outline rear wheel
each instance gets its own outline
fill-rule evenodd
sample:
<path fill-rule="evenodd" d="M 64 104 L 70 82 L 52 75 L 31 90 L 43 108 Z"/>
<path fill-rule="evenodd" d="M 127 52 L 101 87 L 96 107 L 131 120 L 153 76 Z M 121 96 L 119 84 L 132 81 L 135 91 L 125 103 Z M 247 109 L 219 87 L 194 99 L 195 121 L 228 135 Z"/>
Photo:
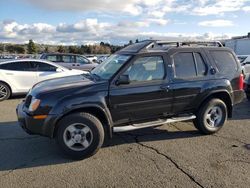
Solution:
<path fill-rule="evenodd" d="M 102 145 L 104 140 L 104 130 L 102 125 L 100 121 L 94 116 L 90 114 L 86 113 L 77 113 L 64 117 L 59 123 L 59 127 L 56 135 L 57 141 L 59 146 L 65 154 L 71 158 L 76 159 L 83 159 L 95 154 L 99 149 Z"/>
<path fill-rule="evenodd" d="M 209 101 L 200 108 L 197 114 L 197 118 L 194 120 L 194 124 L 195 126 L 201 133 L 206 134 L 211 134 L 215 133 L 221 129 L 227 120 L 227 108 L 225 104 L 222 100 L 218 99 L 212 99 Z"/>
<path fill-rule="evenodd" d="M 2 101 L 6 100 L 10 97 L 11 93 L 10 88 L 4 83 L 0 82 L 0 101 Z"/>

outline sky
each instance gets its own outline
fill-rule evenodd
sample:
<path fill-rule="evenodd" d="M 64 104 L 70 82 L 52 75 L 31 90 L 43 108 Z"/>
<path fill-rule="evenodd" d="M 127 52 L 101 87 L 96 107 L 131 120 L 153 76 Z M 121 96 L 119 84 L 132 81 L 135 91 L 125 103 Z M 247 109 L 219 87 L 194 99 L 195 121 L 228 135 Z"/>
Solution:
<path fill-rule="evenodd" d="M 213 40 L 226 39 L 235 36 L 246 35 L 250 30 L 250 0 L 0 0 L 0 42 L 25 43 L 32 38 L 36 43 L 50 44 L 73 45 L 89 44 L 98 43 L 102 41 L 114 44 L 124 44 L 131 40 L 139 39 L 140 40 L 149 39 L 172 40 Z"/>

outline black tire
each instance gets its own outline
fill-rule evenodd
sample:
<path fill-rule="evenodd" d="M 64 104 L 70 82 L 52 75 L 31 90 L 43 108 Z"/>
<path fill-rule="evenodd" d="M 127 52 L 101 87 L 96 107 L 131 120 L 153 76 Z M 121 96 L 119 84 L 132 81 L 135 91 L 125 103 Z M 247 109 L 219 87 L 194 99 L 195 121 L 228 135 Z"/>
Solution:
<path fill-rule="evenodd" d="M 248 101 L 250 101 L 250 96 L 247 96 Z"/>
<path fill-rule="evenodd" d="M 11 95 L 11 91 L 9 87 L 9 86 L 2 82 L 0 82 L 0 101 L 3 101 L 8 99 Z"/>
<path fill-rule="evenodd" d="M 211 99 L 206 103 L 201 106 L 196 115 L 196 119 L 194 120 L 194 124 L 197 129 L 203 134 L 213 134 L 219 131 L 223 126 L 226 123 L 228 115 L 227 108 L 226 104 L 221 100 L 219 99 Z M 217 125 L 215 126 L 211 126 L 211 120 L 210 122 L 211 117 L 209 112 L 212 112 L 209 110 L 214 108 L 215 106 L 217 110 L 219 107 L 220 111 L 219 109 L 221 115 L 219 119 L 221 121 L 216 122 Z M 210 119 L 206 116 L 210 116 Z"/>
<path fill-rule="evenodd" d="M 101 147 L 104 141 L 104 130 L 102 124 L 99 120 L 99 119 L 92 115 L 88 113 L 74 113 L 76 114 L 72 114 L 65 117 L 58 123 L 58 127 L 56 135 L 57 142 L 60 148 L 63 152 L 65 154 L 72 159 L 78 160 L 86 158 L 91 156 L 95 154 Z M 91 135 L 92 137 L 91 142 L 88 147 L 82 150 L 77 151 L 73 149 L 66 145 L 65 136 L 66 138 L 67 129 L 71 126 L 76 124 L 83 124 L 90 129 Z M 82 146 L 77 143 L 72 146 L 77 148 L 80 145 L 81 148 Z M 87 135 L 85 135 L 85 139 L 87 140 Z M 73 138 L 71 135 L 69 140 Z"/>

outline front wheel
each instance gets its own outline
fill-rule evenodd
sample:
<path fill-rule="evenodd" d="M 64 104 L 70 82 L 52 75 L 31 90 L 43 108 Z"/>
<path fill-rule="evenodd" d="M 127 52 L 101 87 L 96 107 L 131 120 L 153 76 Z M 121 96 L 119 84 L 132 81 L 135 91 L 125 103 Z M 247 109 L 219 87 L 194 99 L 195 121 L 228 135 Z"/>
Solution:
<path fill-rule="evenodd" d="M 212 99 L 205 104 L 198 110 L 197 117 L 194 121 L 194 124 L 195 126 L 201 133 L 206 134 L 212 134 L 218 132 L 223 126 L 227 120 L 227 107 L 223 101 L 219 99 Z"/>
<path fill-rule="evenodd" d="M 57 141 L 59 146 L 66 155 L 73 159 L 83 159 L 95 154 L 99 149 L 102 145 L 104 140 L 104 130 L 102 125 L 100 121 L 94 116 L 88 113 L 75 113 L 77 114 L 72 114 L 65 117 L 59 122 L 58 126 L 58 130 L 56 135 Z"/>

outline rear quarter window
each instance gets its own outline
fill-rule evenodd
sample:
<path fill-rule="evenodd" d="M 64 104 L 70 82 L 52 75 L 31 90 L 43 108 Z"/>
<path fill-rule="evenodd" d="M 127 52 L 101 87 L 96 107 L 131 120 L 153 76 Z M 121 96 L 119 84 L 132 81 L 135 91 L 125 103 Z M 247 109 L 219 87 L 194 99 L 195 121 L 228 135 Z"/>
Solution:
<path fill-rule="evenodd" d="M 216 65 L 220 72 L 227 74 L 234 72 L 238 70 L 238 66 L 236 61 L 232 53 L 227 51 L 210 51 L 211 54 L 216 64 Z"/>

